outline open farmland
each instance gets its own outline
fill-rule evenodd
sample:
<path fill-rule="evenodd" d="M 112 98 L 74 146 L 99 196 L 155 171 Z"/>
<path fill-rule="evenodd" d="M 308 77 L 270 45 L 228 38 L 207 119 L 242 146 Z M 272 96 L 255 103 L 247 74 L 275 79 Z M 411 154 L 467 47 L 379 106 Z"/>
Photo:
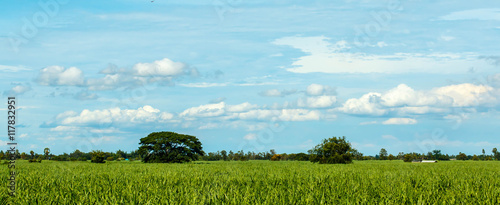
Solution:
<path fill-rule="evenodd" d="M 88 162 L 60 162 L 44 161 L 40 163 L 30 163 L 20 160 L 17 164 L 17 198 L 8 198 L 6 187 L 1 186 L 1 198 L 4 205 L 9 200 L 14 204 L 235 204 L 375 204 L 500 204 L 500 162 L 457 161 L 428 164 L 404 163 L 400 161 L 356 161 L 352 164 L 344 165 L 323 165 L 306 162 L 283 161 L 279 162 L 261 161 L 233 162 L 197 162 L 186 164 L 146 164 L 138 162 L 110 162 L 103 164 L 95 164 Z M 3 165 L 1 173 L 7 173 L 7 167 Z M 7 184 L 6 175 L 1 178 L 3 184 Z"/>

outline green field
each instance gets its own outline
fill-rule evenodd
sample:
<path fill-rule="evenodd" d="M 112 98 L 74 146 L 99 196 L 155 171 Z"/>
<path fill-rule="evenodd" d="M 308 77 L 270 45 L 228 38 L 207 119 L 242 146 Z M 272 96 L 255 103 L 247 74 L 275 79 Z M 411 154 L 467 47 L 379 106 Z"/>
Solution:
<path fill-rule="evenodd" d="M 104 164 L 93 164 L 89 162 L 60 162 L 44 161 L 40 163 L 29 163 L 21 160 L 17 162 L 17 198 L 7 196 L 7 186 L 1 185 L 1 201 L 6 205 L 8 201 L 14 204 L 500 204 L 500 163 L 480 161 L 455 161 L 427 164 L 405 163 L 401 161 L 356 161 L 352 164 L 344 165 L 323 165 L 306 162 L 283 161 L 279 162 L 261 161 L 234 162 L 197 162 L 186 164 L 146 164 L 139 162 L 108 162 Z M 3 175 L 1 183 L 7 185 L 8 169 L 4 164 L 0 170 Z"/>

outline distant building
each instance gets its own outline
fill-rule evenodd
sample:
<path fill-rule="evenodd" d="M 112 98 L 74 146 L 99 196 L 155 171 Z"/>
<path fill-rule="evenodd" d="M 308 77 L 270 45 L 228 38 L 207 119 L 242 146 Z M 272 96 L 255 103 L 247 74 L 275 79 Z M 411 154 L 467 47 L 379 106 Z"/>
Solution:
<path fill-rule="evenodd" d="M 437 161 L 435 160 L 429 160 L 415 159 L 417 160 L 413 160 L 412 163 L 437 163 Z"/>

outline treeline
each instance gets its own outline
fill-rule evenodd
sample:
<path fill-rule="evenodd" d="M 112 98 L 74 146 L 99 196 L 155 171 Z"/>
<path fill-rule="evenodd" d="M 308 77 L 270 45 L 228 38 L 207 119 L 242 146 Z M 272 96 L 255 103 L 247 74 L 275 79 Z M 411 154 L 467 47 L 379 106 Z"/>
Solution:
<path fill-rule="evenodd" d="M 406 162 L 410 162 L 414 160 L 477 160 L 475 161 L 484 160 L 500 160 L 500 153 L 495 147 L 492 151 L 492 154 L 488 155 L 486 154 L 484 148 L 482 151 L 483 155 L 468 155 L 461 152 L 456 155 L 441 154 L 441 150 L 434 150 L 426 154 L 422 153 L 407 153 L 401 152 L 396 155 L 388 154 L 386 150 L 383 147 L 378 155 L 372 156 L 365 156 L 355 149 L 351 149 L 349 152 L 353 160 L 402 160 Z M 294 161 L 310 161 L 311 153 L 293 153 L 289 154 L 285 153 L 278 154 L 273 148 L 269 151 L 261 152 L 245 152 L 242 150 L 235 152 L 231 150 L 228 152 L 225 150 L 214 152 L 210 152 L 203 155 L 198 155 L 198 159 L 204 161 L 245 161 L 249 160 Z M 49 152 L 41 154 L 30 151 L 30 153 L 21 152 L 20 154 L 18 150 L 14 153 L 16 159 L 30 160 L 34 162 L 38 160 L 71 161 L 83 161 L 92 160 L 93 152 L 82 152 L 78 149 L 71 153 L 65 153 L 58 155 L 54 155 Z M 106 161 L 123 160 L 142 160 L 138 150 L 128 152 L 119 150 L 115 152 L 100 152 Z M 0 160 L 6 160 L 11 158 L 11 153 L 9 152 L 0 151 Z"/>
<path fill-rule="evenodd" d="M 269 151 L 263 152 L 245 152 L 241 150 L 237 152 L 230 151 L 228 152 L 225 150 L 214 152 L 210 152 L 202 156 L 199 156 L 199 159 L 205 161 L 232 161 L 230 160 L 236 161 L 259 160 L 274 160 L 272 161 L 282 160 L 309 161 L 310 154 L 301 153 L 285 154 L 287 153 L 277 154 L 273 148 Z"/>
<path fill-rule="evenodd" d="M 14 153 L 16 159 L 30 160 L 30 162 L 39 162 L 39 160 L 43 160 L 66 161 L 84 161 L 91 160 L 93 156 L 92 152 L 83 152 L 78 149 L 71 153 L 65 153 L 58 155 L 51 154 L 50 152 L 46 152 L 42 154 L 36 153 L 34 151 L 30 151 L 30 153 L 21 152 L 20 154 L 18 150 Z M 130 152 L 123 151 L 119 150 L 115 152 L 102 152 L 104 156 L 107 161 L 120 160 L 140 160 L 140 156 L 137 150 Z M 0 160 L 4 160 L 11 159 L 11 152 L 6 152 L 0 151 Z"/>

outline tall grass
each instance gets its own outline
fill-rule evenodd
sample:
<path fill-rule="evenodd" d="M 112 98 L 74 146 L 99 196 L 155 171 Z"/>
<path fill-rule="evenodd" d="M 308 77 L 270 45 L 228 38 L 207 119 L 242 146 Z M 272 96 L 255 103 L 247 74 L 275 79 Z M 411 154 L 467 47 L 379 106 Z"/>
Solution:
<path fill-rule="evenodd" d="M 7 188 L 2 185 L 0 197 L 3 203 L 22 204 L 500 204 L 500 163 L 469 161 L 441 162 L 434 164 L 415 164 L 398 161 L 359 161 L 346 165 L 321 165 L 308 162 L 278 162 L 260 161 L 238 162 L 197 162 L 186 164 L 145 164 L 138 162 L 108 162 L 104 164 L 94 164 L 87 162 L 57 162 L 27 163 L 23 161 L 17 161 L 17 198 L 7 197 Z M 7 185 L 7 166 L 2 166 L 0 170 L 3 175 L 0 183 Z"/>

